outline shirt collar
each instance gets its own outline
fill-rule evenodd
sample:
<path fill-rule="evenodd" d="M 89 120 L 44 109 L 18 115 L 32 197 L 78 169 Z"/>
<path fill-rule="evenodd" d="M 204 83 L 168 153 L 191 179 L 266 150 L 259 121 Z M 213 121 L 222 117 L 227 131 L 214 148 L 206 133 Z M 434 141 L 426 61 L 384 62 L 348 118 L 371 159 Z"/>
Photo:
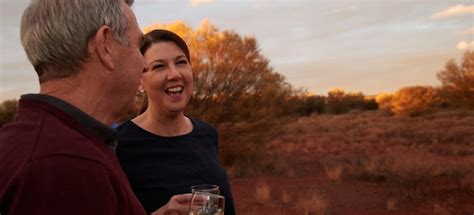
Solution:
<path fill-rule="evenodd" d="M 21 99 L 33 100 L 47 103 L 65 112 L 75 119 L 81 124 L 85 127 L 93 134 L 105 142 L 114 152 L 117 145 L 117 133 L 115 130 L 99 121 L 82 111 L 76 107 L 62 100 L 55 97 L 43 94 L 26 94 L 21 96 Z"/>

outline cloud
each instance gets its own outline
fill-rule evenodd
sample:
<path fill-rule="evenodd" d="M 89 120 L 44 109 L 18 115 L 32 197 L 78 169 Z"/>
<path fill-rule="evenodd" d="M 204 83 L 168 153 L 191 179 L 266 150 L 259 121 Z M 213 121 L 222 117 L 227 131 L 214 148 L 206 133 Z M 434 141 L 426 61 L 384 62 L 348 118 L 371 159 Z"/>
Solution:
<path fill-rule="evenodd" d="M 462 36 L 469 35 L 474 35 L 474 27 L 473 27 L 466 29 L 458 33 Z"/>
<path fill-rule="evenodd" d="M 352 6 L 342 7 L 340 8 L 334 9 L 326 13 L 328 14 L 331 15 L 329 14 L 334 14 L 345 13 L 357 10 L 358 8 L 358 7 L 354 5 Z"/>
<path fill-rule="evenodd" d="M 214 2 L 214 0 L 189 0 L 188 3 L 193 6 L 203 5 L 204 4 L 208 4 Z"/>
<path fill-rule="evenodd" d="M 432 19 L 440 19 L 447 18 L 455 16 L 460 16 L 468 14 L 474 14 L 474 5 L 465 5 L 459 4 L 461 5 L 456 5 L 451 7 L 447 9 L 437 13 L 431 16 Z"/>
<path fill-rule="evenodd" d="M 459 50 L 470 49 L 470 48 L 474 48 L 474 41 L 469 42 L 471 43 L 464 41 L 460 41 L 462 42 L 459 42 L 456 46 Z"/>

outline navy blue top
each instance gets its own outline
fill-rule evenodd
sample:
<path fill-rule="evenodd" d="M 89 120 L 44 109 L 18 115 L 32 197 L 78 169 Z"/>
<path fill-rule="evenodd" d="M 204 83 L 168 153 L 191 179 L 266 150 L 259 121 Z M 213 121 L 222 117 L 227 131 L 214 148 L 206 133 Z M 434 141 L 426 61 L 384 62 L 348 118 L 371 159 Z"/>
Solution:
<path fill-rule="evenodd" d="M 143 205 L 147 212 L 152 212 L 166 204 L 173 195 L 191 192 L 190 186 L 201 184 L 214 184 L 220 186 L 220 194 L 225 196 L 225 215 L 233 215 L 235 212 L 231 191 L 225 171 L 218 161 L 218 135 L 217 130 L 208 123 L 195 119 L 191 119 L 193 126 L 193 130 L 189 133 L 184 135 L 171 137 L 158 136 L 141 128 L 131 121 L 126 122 L 118 128 L 119 133 L 118 138 L 117 156 L 124 170 L 137 197 Z"/>

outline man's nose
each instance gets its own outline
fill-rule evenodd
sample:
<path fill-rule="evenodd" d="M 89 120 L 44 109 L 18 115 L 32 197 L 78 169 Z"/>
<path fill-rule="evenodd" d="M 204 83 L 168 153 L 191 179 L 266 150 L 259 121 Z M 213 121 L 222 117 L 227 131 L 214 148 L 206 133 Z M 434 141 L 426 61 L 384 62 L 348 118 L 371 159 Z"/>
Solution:
<path fill-rule="evenodd" d="M 142 73 L 143 73 L 147 72 L 149 68 L 148 65 L 144 59 L 143 60 L 143 69 Z"/>

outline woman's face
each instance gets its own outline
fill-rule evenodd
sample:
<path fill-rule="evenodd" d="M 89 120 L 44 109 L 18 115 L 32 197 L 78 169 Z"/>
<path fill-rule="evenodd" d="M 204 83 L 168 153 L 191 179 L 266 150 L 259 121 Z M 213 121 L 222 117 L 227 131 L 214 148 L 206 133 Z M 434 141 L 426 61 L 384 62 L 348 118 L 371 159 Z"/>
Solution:
<path fill-rule="evenodd" d="M 183 112 L 188 103 L 193 91 L 193 81 L 191 64 L 186 57 L 185 53 L 180 49 L 178 45 L 173 42 L 167 41 L 162 41 L 151 45 L 149 49 L 145 52 L 144 57 L 149 69 L 143 74 L 141 82 L 148 96 L 149 105 L 150 105 L 159 110 L 160 113 L 165 114 L 178 114 Z"/>

